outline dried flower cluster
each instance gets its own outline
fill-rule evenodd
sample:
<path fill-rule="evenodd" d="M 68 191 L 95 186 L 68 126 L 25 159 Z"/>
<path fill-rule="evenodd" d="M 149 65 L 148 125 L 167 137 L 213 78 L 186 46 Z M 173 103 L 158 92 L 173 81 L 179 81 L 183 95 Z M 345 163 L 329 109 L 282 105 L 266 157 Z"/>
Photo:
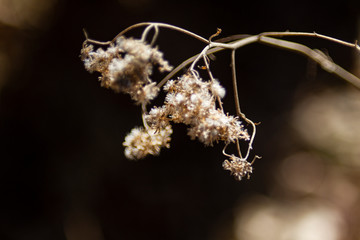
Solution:
<path fill-rule="evenodd" d="M 142 41 L 130 38 L 119 37 L 114 44 L 112 44 L 105 50 L 99 48 L 95 51 L 93 45 L 84 44 L 84 46 L 81 52 L 81 58 L 84 62 L 85 68 L 90 72 L 98 72 L 102 74 L 99 78 L 102 87 L 110 88 L 117 92 L 121 92 L 130 94 L 131 98 L 138 103 L 147 103 L 157 96 L 159 90 L 156 85 L 150 78 L 153 70 L 153 66 L 157 65 L 160 72 L 169 71 L 173 68 L 163 58 L 163 54 L 156 48 L 154 48 Z"/>
<path fill-rule="evenodd" d="M 319 64 L 324 70 L 337 75 L 360 89 L 360 79 L 336 64 L 324 54 L 317 50 L 312 49 L 302 44 L 280 39 L 280 37 L 297 36 L 316 37 L 360 50 L 360 46 L 356 43 L 351 43 L 327 36 L 315 33 L 295 32 L 267 32 L 245 37 L 235 35 L 229 38 L 224 38 L 220 41 L 214 40 L 220 33 L 220 29 L 207 39 L 185 29 L 164 23 L 157 23 L 145 22 L 132 25 L 121 32 L 111 41 L 103 42 L 89 39 L 85 33 L 86 38 L 81 51 L 81 58 L 88 72 L 98 72 L 102 75 L 99 78 L 102 87 L 110 88 L 117 92 L 128 93 L 137 104 L 141 104 L 143 127 L 134 128 L 126 137 L 123 144 L 125 148 L 125 156 L 130 159 L 139 159 L 149 155 L 158 155 L 162 146 L 169 148 L 170 136 L 172 132 L 171 123 L 181 123 L 188 126 L 188 134 L 191 139 L 196 139 L 208 146 L 218 142 L 225 142 L 223 154 L 229 158 L 223 162 L 223 168 L 230 171 L 238 181 L 253 172 L 252 163 L 260 157 L 255 156 L 253 162 L 249 163 L 248 159 L 256 132 L 256 124 L 249 119 L 241 112 L 237 84 L 235 57 L 235 51 L 243 46 L 258 42 L 301 53 Z M 163 59 L 163 55 L 157 48 L 153 46 L 157 39 L 160 27 L 171 29 L 192 37 L 206 44 L 200 53 L 188 59 L 173 70 L 167 61 Z M 225 90 L 212 75 L 210 68 L 210 55 L 226 49 L 231 51 L 231 62 L 234 97 L 237 116 L 232 116 L 224 112 L 221 100 L 225 95 Z M 163 106 L 153 107 L 148 113 L 147 106 L 158 94 L 162 85 L 166 95 Z M 141 39 L 125 38 L 124 34 L 137 27 L 146 27 L 142 34 Z M 171 71 L 165 78 L 158 83 L 152 81 L 150 77 L 155 67 L 161 72 Z M 200 60 L 205 64 L 201 69 L 206 69 L 210 80 L 206 81 L 201 79 L 196 67 Z M 192 64 L 187 72 L 176 80 L 168 80 L 190 63 Z M 237 148 L 237 156 L 225 153 L 225 149 L 231 143 L 235 143 Z M 240 140 L 248 141 L 246 154 L 242 157 L 242 151 L 239 144 Z M 252 128 L 250 135 L 240 121 L 239 116 Z M 146 40 L 151 30 L 155 30 L 150 44 L 146 44 Z M 99 46 L 96 50 L 94 45 L 107 46 L 105 50 Z"/>
<path fill-rule="evenodd" d="M 170 121 L 177 123 L 182 123 L 189 125 L 188 134 L 192 139 L 197 139 L 206 145 L 213 145 L 214 142 L 223 141 L 226 143 L 233 142 L 238 139 L 250 140 L 247 131 L 243 127 L 237 117 L 230 116 L 224 113 L 222 109 L 216 108 L 216 96 L 225 96 L 225 90 L 216 80 L 207 82 L 202 81 L 196 74 L 189 73 L 184 75 L 175 81 L 170 79 L 164 87 L 164 90 L 168 92 L 166 96 L 164 105 L 161 107 L 154 107 L 145 118 L 150 126 L 156 129 L 161 129 L 168 125 Z"/>
<path fill-rule="evenodd" d="M 148 154 L 153 155 L 159 155 L 161 147 L 165 147 L 169 148 L 170 147 L 169 143 L 171 139 L 170 136 L 172 133 L 172 129 L 170 124 L 164 128 L 156 132 L 152 129 L 137 128 L 133 128 L 131 132 L 126 136 L 124 141 L 123 146 L 125 146 L 125 155 L 128 159 L 135 160 L 141 159 L 148 155 Z"/>
<path fill-rule="evenodd" d="M 225 160 L 222 165 L 225 170 L 229 170 L 234 177 L 238 180 L 242 180 L 242 178 L 246 176 L 249 178 L 250 175 L 248 174 L 252 173 L 253 167 L 252 169 L 251 163 L 250 163 L 244 159 L 239 158 L 234 155 L 231 155 L 230 158 L 230 162 L 229 160 Z"/>
<path fill-rule="evenodd" d="M 218 142 L 224 142 L 226 146 L 230 143 L 238 144 L 240 140 L 250 141 L 250 147 L 252 139 L 238 117 L 232 116 L 224 112 L 221 101 L 226 92 L 219 82 L 210 75 L 210 81 L 203 81 L 196 70 L 192 68 L 176 80 L 167 80 L 163 88 L 166 94 L 163 106 L 154 106 L 148 113 L 146 105 L 157 96 L 160 90 L 156 82 L 152 81 L 150 77 L 154 68 L 157 67 L 160 72 L 169 71 L 173 68 L 163 58 L 163 54 L 156 48 L 142 40 L 127 38 L 120 36 L 109 42 L 103 43 L 87 39 L 84 43 L 80 54 L 86 69 L 90 72 L 98 72 L 102 75 L 99 78 L 102 87 L 110 88 L 117 92 L 128 93 L 136 103 L 142 105 L 143 123 L 144 127 L 135 127 L 125 138 L 123 145 L 125 149 L 125 156 L 132 160 L 142 159 L 148 155 L 159 155 L 161 147 L 169 148 L 172 131 L 171 123 L 181 123 L 188 126 L 188 134 L 192 140 L 197 139 L 208 147 Z M 223 168 L 230 171 L 238 181 L 245 176 L 249 176 L 252 171 L 251 164 L 243 158 L 223 153 L 231 159 L 223 161 Z M 106 50 L 100 47 L 95 50 L 94 44 L 107 46 Z M 238 149 L 240 157 L 242 152 Z"/>

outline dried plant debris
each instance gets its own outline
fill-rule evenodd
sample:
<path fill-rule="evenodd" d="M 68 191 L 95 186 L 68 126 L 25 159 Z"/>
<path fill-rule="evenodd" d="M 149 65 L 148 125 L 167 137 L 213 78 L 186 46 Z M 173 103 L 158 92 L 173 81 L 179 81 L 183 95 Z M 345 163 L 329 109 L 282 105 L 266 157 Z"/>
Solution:
<path fill-rule="evenodd" d="M 253 170 L 252 163 L 260 157 L 255 155 L 252 162 L 248 162 L 256 132 L 256 124 L 241 113 L 237 85 L 235 55 L 235 50 L 248 44 L 259 42 L 300 53 L 315 61 L 327 71 L 332 72 L 360 89 L 360 79 L 343 69 L 321 53 L 301 44 L 280 39 L 287 36 L 315 37 L 353 48 L 360 52 L 360 46 L 323 35 L 315 33 L 283 32 L 269 32 L 237 39 L 236 36 L 228 38 L 229 42 L 223 41 L 219 42 L 212 40 L 220 34 L 220 29 L 208 39 L 202 37 L 190 31 L 165 23 L 152 23 L 146 22 L 133 25 L 119 33 L 112 41 L 102 42 L 90 39 L 86 36 L 81 53 L 81 58 L 87 71 L 100 73 L 99 80 L 102 87 L 109 88 L 117 92 L 129 94 L 136 104 L 141 105 L 143 126 L 133 128 L 125 138 L 124 144 L 126 157 L 133 160 L 141 159 L 149 155 L 159 155 L 161 147 L 169 148 L 172 131 L 172 124 L 182 123 L 188 126 L 188 134 L 192 140 L 198 140 L 208 147 L 220 142 L 224 143 L 223 153 L 228 159 L 223 162 L 223 168 L 228 171 L 238 180 L 249 177 Z M 206 44 L 203 50 L 198 54 L 190 58 L 174 69 L 170 65 L 158 48 L 154 47 L 160 27 L 171 29 L 190 36 Z M 231 50 L 232 79 L 236 112 L 236 117 L 224 111 L 222 100 L 227 92 L 218 79 L 214 78 L 210 68 L 210 60 L 209 55 L 221 50 Z M 145 27 L 141 39 L 129 38 L 125 37 L 125 33 L 140 27 Z M 152 100 L 156 98 L 162 89 L 166 95 L 162 106 L 149 106 Z M 161 73 L 171 72 L 159 82 L 151 79 L 154 69 Z M 236 144 L 237 154 L 227 154 L 225 150 L 229 144 Z M 198 61 L 202 61 L 200 69 L 206 71 L 209 80 L 203 80 L 198 71 Z M 188 64 L 192 64 L 186 73 L 177 78 L 173 77 Z M 246 141 L 247 148 L 244 152 L 240 148 L 239 141 Z M 146 40 L 150 30 L 155 30 L 149 45 Z"/>

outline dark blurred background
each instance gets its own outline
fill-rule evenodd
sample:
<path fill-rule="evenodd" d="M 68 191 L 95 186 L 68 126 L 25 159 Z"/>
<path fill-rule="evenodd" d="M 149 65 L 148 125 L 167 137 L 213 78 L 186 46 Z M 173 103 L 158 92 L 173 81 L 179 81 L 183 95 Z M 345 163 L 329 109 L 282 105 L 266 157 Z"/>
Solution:
<path fill-rule="evenodd" d="M 256 1 L 238 1 L 92 0 L 84 1 L 62 0 L 0 0 L 0 240 L 37 240 L 188 239 L 230 240 L 253 239 L 359 239 L 359 161 L 360 131 L 357 120 L 360 115 L 359 93 L 342 80 L 321 70 L 303 56 L 258 44 L 247 46 L 237 51 L 237 59 L 240 99 L 243 112 L 255 122 L 261 122 L 254 145 L 254 152 L 264 158 L 255 162 L 251 179 L 238 182 L 220 167 L 225 157 L 221 154 L 222 144 L 211 148 L 189 139 L 184 126 L 175 126 L 170 149 L 164 149 L 159 157 L 152 157 L 136 162 L 125 159 L 122 144 L 124 137 L 135 126 L 141 125 L 140 108 L 132 103 L 129 97 L 100 87 L 96 74 L 89 74 L 84 68 L 79 56 L 84 37 L 82 29 L 86 29 L 90 38 L 103 41 L 110 40 L 123 29 L 138 22 L 149 21 L 165 22 L 185 28 L 207 38 L 221 28 L 223 37 L 238 33 L 255 34 L 267 31 L 314 31 L 351 42 L 360 39 L 360 10 L 358 1 L 268 1 L 264 3 Z M 174 66 L 200 51 L 205 46 L 196 40 L 170 30 L 161 29 L 158 44 L 166 59 Z M 317 39 L 290 38 L 328 53 L 335 62 L 359 76 L 359 54 L 352 49 Z M 231 86 L 230 54 L 222 51 L 212 63 L 214 75 L 226 86 L 225 110 L 234 114 Z M 138 38 L 142 31 L 134 30 L 129 34 Z M 320 102 L 324 105 L 311 105 Z"/>

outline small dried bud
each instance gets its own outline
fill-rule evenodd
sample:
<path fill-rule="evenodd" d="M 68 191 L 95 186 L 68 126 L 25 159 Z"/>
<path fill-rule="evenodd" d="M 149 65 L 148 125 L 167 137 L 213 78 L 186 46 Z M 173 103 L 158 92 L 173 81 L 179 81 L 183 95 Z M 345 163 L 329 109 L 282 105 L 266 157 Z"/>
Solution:
<path fill-rule="evenodd" d="M 243 159 L 241 159 L 233 155 L 230 157 L 230 161 L 226 160 L 224 161 L 222 165 L 225 170 L 229 170 L 236 180 L 240 181 L 243 177 L 247 176 L 247 178 L 250 178 L 250 172 L 251 174 L 253 169 L 250 163 Z"/>
<path fill-rule="evenodd" d="M 147 123 L 150 127 L 155 129 L 157 130 L 162 129 L 169 125 L 170 123 L 169 124 L 168 112 L 166 106 L 161 106 L 163 107 L 153 107 L 150 111 L 145 117 L 145 119 Z"/>
<path fill-rule="evenodd" d="M 152 82 L 148 84 L 143 86 L 142 88 L 138 88 L 137 90 L 132 92 L 131 95 L 132 99 L 136 101 L 137 104 L 141 104 L 143 103 L 147 104 L 148 103 L 155 98 L 156 98 L 160 90 L 156 85 L 156 83 L 154 82 Z"/>

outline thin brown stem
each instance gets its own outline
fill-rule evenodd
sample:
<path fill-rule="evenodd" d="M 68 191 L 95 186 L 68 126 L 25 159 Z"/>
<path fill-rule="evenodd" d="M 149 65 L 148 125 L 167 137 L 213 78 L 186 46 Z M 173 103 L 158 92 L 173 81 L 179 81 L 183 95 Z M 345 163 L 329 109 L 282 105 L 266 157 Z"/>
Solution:
<path fill-rule="evenodd" d="M 236 49 L 232 50 L 231 57 L 232 76 L 234 94 L 235 104 L 237 115 L 247 122 L 249 124 L 252 126 L 252 130 L 251 137 L 250 137 L 247 151 L 246 156 L 242 159 L 247 159 L 249 155 L 252 148 L 252 146 L 256 133 L 256 126 L 253 121 L 252 121 L 246 117 L 244 113 L 242 113 L 240 106 L 238 91 L 237 86 L 236 68 L 235 57 L 235 50 Z"/>
<path fill-rule="evenodd" d="M 215 80 L 210 69 L 210 65 L 209 61 L 208 54 L 204 55 L 203 56 L 203 60 L 205 64 L 206 68 L 207 71 L 211 82 L 214 83 Z M 220 108 L 220 109 L 223 113 L 223 108 L 221 100 L 219 96 L 217 96 L 216 99 Z"/>
<path fill-rule="evenodd" d="M 190 64 L 196 59 L 199 57 L 199 54 L 197 54 L 193 56 L 184 61 L 179 65 L 175 68 L 160 81 L 157 85 L 157 87 L 161 87 L 169 80 L 181 70 Z M 209 50 L 208 49 L 207 55 L 211 55 L 212 54 L 226 49 L 220 47 L 216 47 Z"/>
<path fill-rule="evenodd" d="M 352 84 L 354 86 L 360 89 L 360 79 L 333 62 L 325 55 L 306 46 L 298 43 L 278 39 L 274 38 L 261 36 L 259 39 L 259 42 L 262 43 L 293 51 L 300 53 L 308 57 L 316 62 L 325 70 L 336 75 Z"/>
<path fill-rule="evenodd" d="M 166 28 L 180 32 L 195 38 L 207 44 L 208 44 L 209 41 L 206 39 L 192 32 L 182 28 L 169 24 L 154 22 L 143 22 L 141 23 L 135 24 L 127 28 L 122 31 L 117 35 L 115 37 L 111 42 L 115 42 L 117 38 L 118 38 L 123 35 L 129 31 L 139 27 L 147 26 L 152 25 L 159 27 Z"/>
<path fill-rule="evenodd" d="M 244 158 L 242 156 L 242 153 L 240 147 L 239 139 L 236 139 L 236 145 L 238 153 L 240 158 Z"/>
<path fill-rule="evenodd" d="M 236 112 L 238 116 L 243 117 L 243 113 L 241 111 L 239 99 L 237 84 L 236 70 L 235 55 L 235 50 L 232 50 L 231 55 L 231 60 L 232 78 L 233 87 L 235 103 Z"/>
<path fill-rule="evenodd" d="M 83 31 L 85 37 L 85 41 L 83 43 L 83 47 L 88 43 L 90 43 L 98 45 L 107 45 L 111 44 L 111 41 L 102 42 L 100 41 L 89 39 L 88 34 L 84 28 Z"/>
<path fill-rule="evenodd" d="M 310 37 L 314 37 L 323 39 L 337 43 L 345 46 L 352 47 L 360 51 L 360 47 L 357 43 L 357 41 L 354 42 L 356 43 L 351 43 L 331 37 L 321 34 L 319 34 L 315 32 L 311 33 L 303 32 L 263 32 L 265 33 L 261 33 L 260 36 L 278 37 L 289 36 L 295 36 L 300 37 L 298 36 Z"/>

